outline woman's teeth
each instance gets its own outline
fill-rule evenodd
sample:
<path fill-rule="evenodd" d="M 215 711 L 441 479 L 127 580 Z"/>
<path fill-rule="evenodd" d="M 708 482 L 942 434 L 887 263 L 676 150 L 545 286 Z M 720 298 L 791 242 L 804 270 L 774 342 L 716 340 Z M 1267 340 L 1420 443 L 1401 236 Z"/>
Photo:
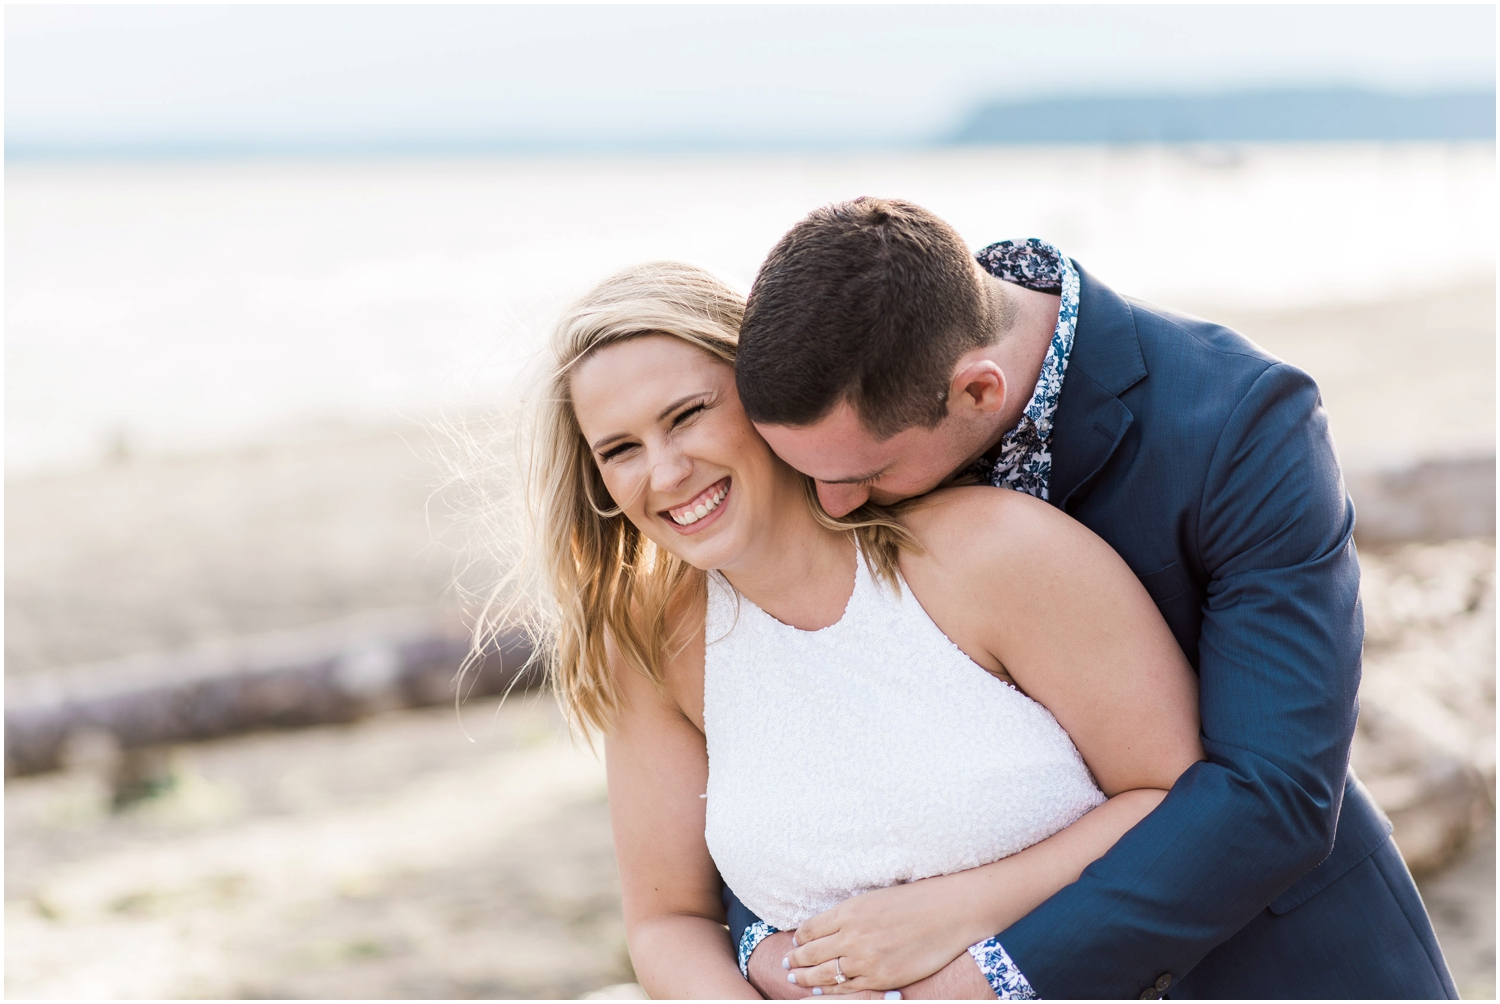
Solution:
<path fill-rule="evenodd" d="M 710 496 L 692 507 L 684 508 L 681 512 L 669 510 L 669 516 L 679 525 L 690 525 L 705 517 L 710 512 L 717 508 L 727 494 L 728 488 L 727 484 L 718 489 Z"/>

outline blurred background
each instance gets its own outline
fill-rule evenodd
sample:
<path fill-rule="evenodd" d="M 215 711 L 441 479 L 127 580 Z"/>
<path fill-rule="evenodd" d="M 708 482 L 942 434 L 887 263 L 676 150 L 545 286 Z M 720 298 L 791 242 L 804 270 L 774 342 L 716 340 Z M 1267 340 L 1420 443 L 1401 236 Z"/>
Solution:
<path fill-rule="evenodd" d="M 1002 238 L 1048 238 L 1120 292 L 1231 324 L 1319 379 L 1357 511 L 1368 631 L 1356 767 L 1394 821 L 1464 996 L 1494 997 L 1495 14 L 1493 6 L 978 6 L 8 7 L 5 15 L 6 485 L 6 994 L 17 997 L 560 997 L 632 995 L 599 759 L 569 737 L 546 698 L 523 689 L 498 702 L 524 652 L 495 653 L 458 718 L 451 681 L 465 644 L 457 577 L 477 584 L 495 569 L 467 555 L 461 493 L 444 484 L 442 427 L 506 411 L 559 306 L 620 265 L 660 256 L 701 262 L 746 287 L 773 241 L 813 206 L 866 193 L 913 199 L 950 220 L 976 248 Z"/>

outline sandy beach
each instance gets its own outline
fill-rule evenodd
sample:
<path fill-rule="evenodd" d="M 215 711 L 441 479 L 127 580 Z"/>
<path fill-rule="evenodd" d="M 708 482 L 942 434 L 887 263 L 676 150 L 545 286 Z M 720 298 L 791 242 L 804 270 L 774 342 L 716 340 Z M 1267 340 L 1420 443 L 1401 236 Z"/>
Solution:
<path fill-rule="evenodd" d="M 176 790 L 125 815 L 108 813 L 108 794 L 88 772 L 12 780 L 7 785 L 7 996 L 20 997 L 415 998 L 570 998 L 630 980 L 599 759 L 568 742 L 550 705 L 519 698 L 500 711 L 492 703 L 471 707 L 464 717 L 475 742 L 465 740 L 450 708 L 398 713 L 349 726 L 242 737 L 178 750 Z"/>

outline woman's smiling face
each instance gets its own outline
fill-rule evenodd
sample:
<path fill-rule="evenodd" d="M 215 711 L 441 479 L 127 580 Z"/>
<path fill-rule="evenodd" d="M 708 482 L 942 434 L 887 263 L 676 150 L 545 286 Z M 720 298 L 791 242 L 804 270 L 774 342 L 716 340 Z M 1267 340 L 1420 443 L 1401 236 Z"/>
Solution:
<path fill-rule="evenodd" d="M 569 385 L 575 416 L 613 501 L 646 536 L 695 567 L 709 569 L 732 567 L 758 535 L 770 529 L 773 513 L 800 489 L 793 471 L 778 462 L 745 414 L 735 389 L 733 368 L 682 339 L 654 334 L 603 347 L 575 367 Z"/>

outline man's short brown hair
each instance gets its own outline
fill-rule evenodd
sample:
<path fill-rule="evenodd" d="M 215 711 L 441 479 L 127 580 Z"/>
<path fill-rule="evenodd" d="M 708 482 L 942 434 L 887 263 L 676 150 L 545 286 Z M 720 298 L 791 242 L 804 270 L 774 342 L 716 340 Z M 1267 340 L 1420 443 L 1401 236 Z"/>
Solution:
<path fill-rule="evenodd" d="M 933 427 L 946 416 L 948 389 L 954 367 L 962 353 L 991 343 L 996 334 L 978 267 L 963 240 L 951 226 L 920 206 L 899 200 L 865 197 L 816 209 L 777 242 L 761 268 L 751 290 L 741 332 L 736 366 L 738 390 L 751 419 L 764 424 L 806 426 L 826 416 L 842 400 L 848 400 L 865 426 L 882 439 L 914 425 Z"/>

